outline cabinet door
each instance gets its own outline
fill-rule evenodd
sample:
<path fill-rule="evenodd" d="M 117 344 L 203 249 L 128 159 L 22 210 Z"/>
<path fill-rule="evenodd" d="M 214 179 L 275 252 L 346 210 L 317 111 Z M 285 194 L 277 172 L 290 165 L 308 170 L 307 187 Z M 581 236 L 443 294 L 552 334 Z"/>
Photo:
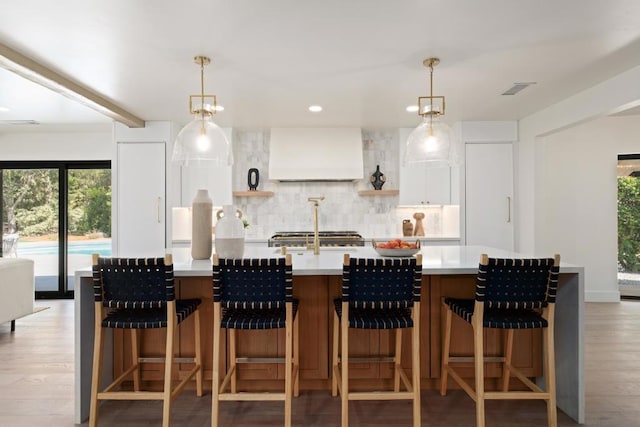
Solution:
<path fill-rule="evenodd" d="M 466 241 L 466 245 L 480 245 L 513 251 L 513 166 L 512 143 L 480 143 L 478 144 L 466 144 L 466 156 L 465 193 Z"/>
<path fill-rule="evenodd" d="M 427 167 L 423 164 L 406 165 L 402 165 L 406 141 L 408 134 L 411 130 L 401 129 L 400 136 L 400 158 L 399 179 L 400 183 L 399 188 L 399 205 L 446 205 L 451 203 L 451 168 L 447 167 Z"/>
<path fill-rule="evenodd" d="M 165 176 L 165 142 L 138 143 L 128 142 L 122 142 L 117 144 L 117 212 L 117 255 L 123 257 L 148 257 L 163 256 L 165 251 L 165 221 L 166 217 Z"/>

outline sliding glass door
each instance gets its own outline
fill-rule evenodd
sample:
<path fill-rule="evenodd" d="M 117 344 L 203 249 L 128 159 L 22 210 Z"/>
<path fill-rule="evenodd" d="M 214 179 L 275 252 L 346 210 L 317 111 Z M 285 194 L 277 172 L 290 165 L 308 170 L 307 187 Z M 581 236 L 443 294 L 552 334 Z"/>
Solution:
<path fill-rule="evenodd" d="M 34 260 L 36 298 L 61 298 L 73 296 L 74 271 L 91 265 L 91 253 L 111 254 L 111 185 L 110 162 L 0 162 L 0 200 L 2 208 L 2 256 L 27 258 Z"/>
<path fill-rule="evenodd" d="M 621 296 L 626 297 L 640 298 L 640 154 L 626 154 L 618 156 L 618 283 Z"/>

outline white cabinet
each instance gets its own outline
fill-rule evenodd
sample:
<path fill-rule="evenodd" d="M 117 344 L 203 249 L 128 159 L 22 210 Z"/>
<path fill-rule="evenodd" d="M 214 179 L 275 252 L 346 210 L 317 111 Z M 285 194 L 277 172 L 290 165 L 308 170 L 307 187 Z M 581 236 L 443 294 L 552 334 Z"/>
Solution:
<path fill-rule="evenodd" d="M 117 142 L 117 153 L 116 191 L 117 197 L 115 213 L 117 226 L 116 247 L 117 255 L 121 257 L 149 257 L 164 256 L 166 244 L 165 236 L 166 214 L 165 170 L 166 160 L 166 142 Z"/>
<path fill-rule="evenodd" d="M 399 134 L 400 153 L 399 168 L 399 205 L 446 205 L 451 204 L 452 197 L 451 192 L 451 168 L 447 167 L 429 168 L 419 164 L 415 165 L 401 165 L 408 136 L 413 129 L 408 129 L 402 128 Z"/>
<path fill-rule="evenodd" d="M 508 250 L 514 250 L 513 203 L 513 156 L 511 143 L 466 143 L 465 193 L 466 245 L 481 245 Z"/>
<path fill-rule="evenodd" d="M 451 203 L 450 187 L 450 167 L 431 168 L 407 166 L 400 168 L 400 186 L 399 205 L 442 205 Z"/>

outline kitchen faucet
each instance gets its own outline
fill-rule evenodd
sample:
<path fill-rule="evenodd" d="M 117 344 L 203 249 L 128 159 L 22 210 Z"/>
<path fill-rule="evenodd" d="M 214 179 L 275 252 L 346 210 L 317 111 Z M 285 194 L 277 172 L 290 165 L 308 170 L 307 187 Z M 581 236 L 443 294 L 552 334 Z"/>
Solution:
<path fill-rule="evenodd" d="M 313 203 L 314 211 L 313 221 L 314 223 L 314 236 L 313 245 L 314 255 L 319 255 L 320 251 L 318 224 L 318 211 L 319 201 L 324 200 L 325 196 L 319 196 L 317 197 L 308 197 L 308 201 Z M 310 249 L 309 245 L 307 243 L 307 248 Z"/>

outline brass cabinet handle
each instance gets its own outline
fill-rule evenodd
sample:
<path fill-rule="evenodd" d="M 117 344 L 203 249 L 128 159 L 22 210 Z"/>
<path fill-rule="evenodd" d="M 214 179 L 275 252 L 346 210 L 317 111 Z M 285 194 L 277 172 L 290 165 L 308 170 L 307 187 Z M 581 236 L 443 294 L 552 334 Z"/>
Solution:
<path fill-rule="evenodd" d="M 507 196 L 507 223 L 510 223 L 511 221 L 511 197 L 509 196 Z"/>

